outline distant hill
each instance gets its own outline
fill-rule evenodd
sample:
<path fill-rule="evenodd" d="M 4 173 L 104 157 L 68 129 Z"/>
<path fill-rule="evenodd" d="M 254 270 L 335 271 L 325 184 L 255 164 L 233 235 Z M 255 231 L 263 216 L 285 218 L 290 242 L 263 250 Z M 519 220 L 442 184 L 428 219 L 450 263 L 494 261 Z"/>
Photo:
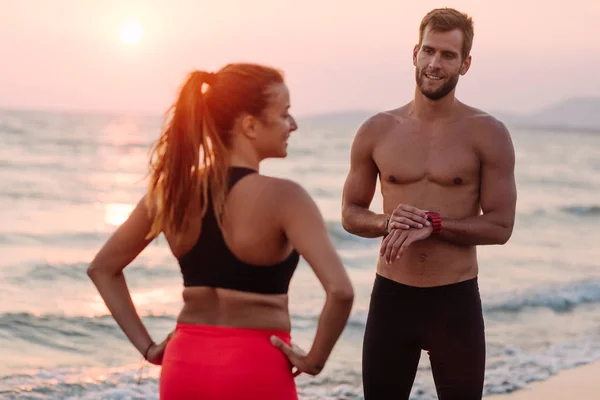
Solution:
<path fill-rule="evenodd" d="M 311 114 L 301 115 L 296 118 L 305 121 L 316 122 L 320 123 L 334 121 L 346 121 L 347 119 L 360 120 L 366 119 L 377 112 L 370 110 L 364 110 L 358 109 L 356 110 L 349 110 L 330 112 L 323 113 L 317 114 Z"/>
<path fill-rule="evenodd" d="M 511 127 L 531 129 L 531 130 L 564 129 L 580 131 L 600 132 L 600 97 L 580 97 L 566 100 L 528 114 L 522 114 L 500 111 L 489 111 L 492 115 Z M 321 126 L 328 124 L 335 126 L 342 124 L 357 127 L 376 111 L 360 110 L 350 110 L 346 111 L 304 116 L 299 118 L 304 126 L 315 123 Z"/>
<path fill-rule="evenodd" d="M 587 131 L 600 131 L 600 97 L 582 97 L 578 98 L 572 98 L 545 108 L 533 113 L 523 115 L 507 113 L 501 111 L 491 113 L 496 117 L 508 125 L 532 129 L 539 129 L 564 128 Z"/>
<path fill-rule="evenodd" d="M 338 131 L 346 132 L 349 135 L 353 135 L 361 124 L 368 118 L 374 114 L 374 111 L 358 110 L 350 110 L 348 111 L 344 111 L 328 113 L 299 116 L 297 118 L 300 128 L 311 130 L 315 128 L 320 129 L 332 129 Z"/>
<path fill-rule="evenodd" d="M 574 97 L 528 114 L 522 114 L 507 112 L 500 110 L 486 110 L 492 115 L 511 127 L 535 130 L 546 130 L 551 129 L 584 131 L 600 133 L 600 97 Z M 313 114 L 297 116 L 302 128 L 313 126 L 325 127 L 329 125 L 354 133 L 358 126 L 368 118 L 381 110 L 374 110 L 359 109 L 318 114 Z M 13 113 L 49 112 L 54 114 L 95 115 L 104 115 L 108 116 L 123 115 L 123 113 L 112 112 L 82 112 L 66 110 L 48 110 L 44 111 L 31 109 L 4 109 L 0 107 L 0 114 Z M 155 115 L 150 116 L 160 122 L 162 121 L 162 115 Z"/>

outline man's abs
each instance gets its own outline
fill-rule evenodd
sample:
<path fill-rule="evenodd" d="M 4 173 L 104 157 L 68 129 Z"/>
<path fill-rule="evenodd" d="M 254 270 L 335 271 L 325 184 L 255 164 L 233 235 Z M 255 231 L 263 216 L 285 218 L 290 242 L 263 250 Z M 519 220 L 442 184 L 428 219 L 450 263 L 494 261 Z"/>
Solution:
<path fill-rule="evenodd" d="M 477 153 L 474 149 L 473 138 L 477 132 L 469 116 L 459 115 L 445 123 L 425 123 L 407 114 L 409 107 L 398 109 L 394 114 L 399 122 L 382 135 L 373 151 L 373 159 L 379 172 L 384 211 L 389 216 L 399 204 L 414 206 L 422 210 L 436 211 L 442 215 L 442 230 L 444 218 L 459 219 L 479 215 L 480 163 Z M 381 256 L 376 269 L 380 275 L 403 284 L 422 287 L 446 285 L 477 277 L 478 268 L 475 248 L 452 243 L 433 237 L 412 243 L 400 257 L 389 266 Z"/>
<path fill-rule="evenodd" d="M 386 264 L 385 259 L 379 256 L 377 267 L 377 273 L 389 279 L 407 285 L 419 287 L 427 287 L 451 284 L 474 278 L 478 275 L 478 266 L 475 246 L 461 246 L 448 243 L 433 237 L 413 244 L 391 264 Z"/>

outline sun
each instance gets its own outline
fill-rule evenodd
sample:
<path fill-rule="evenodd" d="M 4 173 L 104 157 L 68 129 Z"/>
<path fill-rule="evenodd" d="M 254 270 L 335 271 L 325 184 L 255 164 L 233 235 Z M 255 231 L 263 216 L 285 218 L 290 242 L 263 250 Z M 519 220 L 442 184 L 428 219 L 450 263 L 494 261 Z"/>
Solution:
<path fill-rule="evenodd" d="M 126 44 L 131 45 L 135 45 L 139 43 L 143 37 L 144 31 L 140 23 L 134 20 L 131 20 L 126 22 L 121 25 L 120 34 L 121 41 Z"/>

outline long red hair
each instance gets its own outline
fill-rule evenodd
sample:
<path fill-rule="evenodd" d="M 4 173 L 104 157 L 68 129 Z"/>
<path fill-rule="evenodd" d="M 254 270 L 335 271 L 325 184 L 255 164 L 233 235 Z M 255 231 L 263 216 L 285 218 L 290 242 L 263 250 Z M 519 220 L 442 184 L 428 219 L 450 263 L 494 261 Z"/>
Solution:
<path fill-rule="evenodd" d="M 276 69 L 256 64 L 239 63 L 227 65 L 215 74 L 197 70 L 190 73 L 181 88 L 177 99 L 168 111 L 163 132 L 151 149 L 148 194 L 145 200 L 154 220 L 147 238 L 155 238 L 162 232 L 180 233 L 187 228 L 187 216 L 199 206 L 203 217 L 211 201 L 216 216 L 220 224 L 228 184 L 227 180 L 229 163 L 228 150 L 231 140 L 232 129 L 237 118 L 244 113 L 260 117 L 269 102 L 268 88 L 274 84 L 283 83 L 283 74 Z"/>

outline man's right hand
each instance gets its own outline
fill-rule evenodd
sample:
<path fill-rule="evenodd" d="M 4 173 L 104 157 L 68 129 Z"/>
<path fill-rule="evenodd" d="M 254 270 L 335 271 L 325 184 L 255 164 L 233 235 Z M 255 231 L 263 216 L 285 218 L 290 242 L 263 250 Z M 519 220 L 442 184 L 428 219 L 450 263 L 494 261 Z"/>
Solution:
<path fill-rule="evenodd" d="M 391 264 L 402 255 L 411 244 L 418 241 L 426 239 L 431 235 L 433 228 L 428 227 L 423 229 L 418 229 L 402 230 L 396 229 L 386 236 L 382 242 L 380 250 L 380 256 L 384 258 L 386 264 Z"/>
<path fill-rule="evenodd" d="M 430 222 L 426 218 L 426 212 L 413 206 L 403 204 L 399 204 L 394 210 L 391 215 L 388 227 L 388 232 L 390 232 L 394 229 L 401 229 L 406 230 L 411 228 L 421 228 L 424 226 L 431 226 Z"/>

